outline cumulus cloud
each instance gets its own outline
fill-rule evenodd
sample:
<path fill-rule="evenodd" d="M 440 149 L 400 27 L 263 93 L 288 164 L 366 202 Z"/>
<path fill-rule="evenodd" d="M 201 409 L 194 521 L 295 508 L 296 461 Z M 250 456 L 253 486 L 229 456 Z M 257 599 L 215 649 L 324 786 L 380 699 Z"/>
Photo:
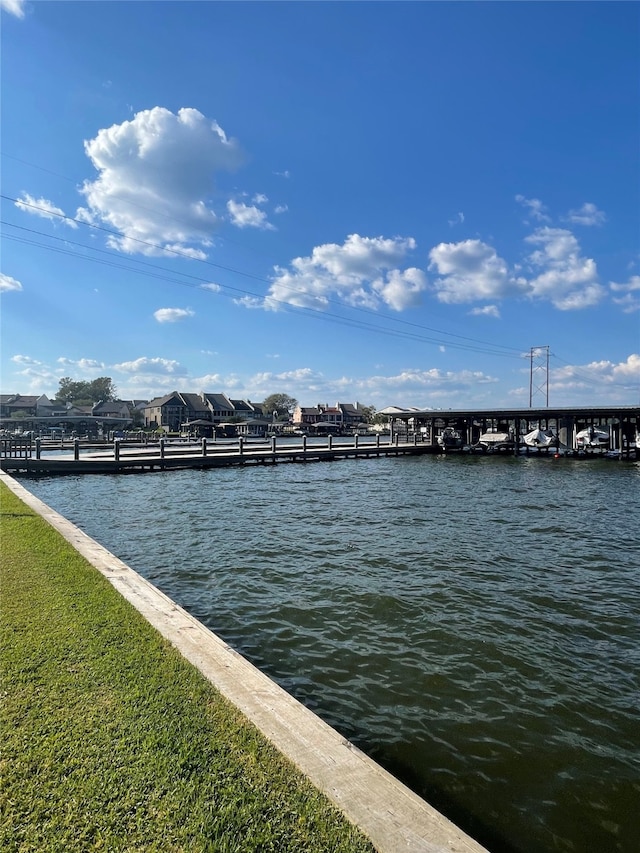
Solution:
<path fill-rule="evenodd" d="M 574 235 L 568 230 L 543 226 L 526 238 L 526 242 L 537 247 L 528 257 L 528 261 L 532 268 L 542 270 L 539 274 L 529 280 L 531 297 L 548 300 L 560 310 L 580 309 L 597 304 L 604 296 L 606 290 L 597 282 L 597 269 L 594 260 L 580 256 L 580 246 Z"/>
<path fill-rule="evenodd" d="M 554 391 L 565 395 L 585 393 L 592 397 L 595 384 L 598 388 L 598 396 L 604 399 L 621 400 L 621 395 L 629 392 L 636 393 L 640 380 L 640 353 L 632 353 L 622 362 L 613 362 L 607 359 L 592 362 L 582 365 L 567 365 L 555 368 L 551 376 L 550 388 Z"/>
<path fill-rule="evenodd" d="M 219 220 L 207 201 L 214 188 L 215 172 L 235 170 L 243 160 L 237 142 L 229 138 L 216 122 L 208 119 L 195 108 L 182 108 L 175 114 L 166 108 L 156 107 L 138 113 L 130 120 L 100 130 L 95 138 L 85 142 L 85 151 L 99 174 L 95 181 L 85 181 L 82 190 L 87 206 L 78 210 L 78 215 L 88 221 L 101 222 L 125 235 L 110 237 L 109 242 L 112 247 L 124 252 L 152 255 L 173 250 L 202 253 L 210 244 L 211 233 Z"/>
<path fill-rule="evenodd" d="M 273 225 L 269 223 L 266 212 L 253 205 L 247 205 L 242 202 L 236 202 L 230 199 L 227 203 L 227 208 L 232 223 L 240 228 L 252 227 L 264 230 L 275 230 Z"/>
<path fill-rule="evenodd" d="M 210 291 L 216 293 L 221 291 L 221 286 L 215 283 L 211 282 L 200 285 L 201 289 L 209 290 Z"/>
<path fill-rule="evenodd" d="M 326 308 L 333 297 L 351 305 L 378 308 L 384 304 L 398 312 L 418 303 L 422 292 L 426 289 L 426 277 L 422 271 L 413 267 L 403 269 L 399 268 L 406 255 L 416 247 L 413 238 L 368 238 L 352 233 L 343 244 L 324 244 L 314 248 L 311 256 L 294 258 L 288 270 L 278 266 L 263 307 L 276 310 L 282 302 L 301 307 Z"/>
<path fill-rule="evenodd" d="M 620 306 L 624 313 L 631 313 L 640 310 L 640 276 L 634 274 L 627 283 L 620 283 L 610 282 L 609 286 L 612 292 L 621 295 L 612 297 L 614 303 Z"/>
<path fill-rule="evenodd" d="M 547 213 L 547 208 L 538 198 L 528 199 L 519 194 L 515 196 L 515 200 L 528 210 L 530 217 L 541 222 L 551 220 Z"/>
<path fill-rule="evenodd" d="M 0 9 L 5 11 L 19 18 L 23 18 L 25 13 L 26 0 L 0 0 Z"/>
<path fill-rule="evenodd" d="M 278 204 L 274 209 L 274 213 L 279 214 L 280 214 L 284 213 L 288 211 L 288 206 L 285 204 Z"/>
<path fill-rule="evenodd" d="M 194 311 L 190 309 L 176 308 L 160 308 L 154 312 L 155 319 L 160 323 L 174 323 L 195 315 Z"/>
<path fill-rule="evenodd" d="M 38 361 L 29 356 L 19 354 L 15 354 L 17 355 L 12 356 L 10 360 L 15 363 L 21 366 L 40 366 L 42 363 Z"/>
<path fill-rule="evenodd" d="M 186 374 L 186 370 L 182 367 L 178 361 L 157 357 L 153 358 L 141 357 L 135 360 L 124 362 L 114 365 L 115 369 L 128 374 L 149 375 L 149 374 L 158 375 L 180 376 Z"/>
<path fill-rule="evenodd" d="M 70 368 L 85 373 L 97 370 L 101 370 L 105 368 L 105 364 L 103 362 L 87 358 L 75 359 L 71 359 L 64 357 L 59 357 L 56 362 L 63 368 L 66 369 Z"/>
<path fill-rule="evenodd" d="M 498 307 L 495 305 L 488 305 L 481 307 L 477 307 L 471 310 L 469 314 L 473 316 L 485 316 L 495 318 L 500 318 L 500 313 Z"/>
<path fill-rule="evenodd" d="M 22 291 L 23 288 L 21 282 L 3 273 L 0 273 L 0 292 L 18 291 Z"/>
<path fill-rule="evenodd" d="M 23 192 L 20 198 L 15 202 L 15 206 L 24 211 L 33 215 L 41 217 L 57 223 L 62 222 L 73 228 L 78 228 L 77 223 L 67 217 L 62 209 L 53 204 L 54 203 L 44 198 L 36 199 L 27 193 Z"/>
<path fill-rule="evenodd" d="M 436 270 L 441 277 L 435 280 L 433 286 L 440 301 L 446 303 L 459 303 L 498 299 L 527 292 L 526 282 L 521 278 L 517 278 L 510 274 L 506 262 L 496 254 L 495 249 L 480 240 L 475 239 L 454 243 L 442 243 L 432 249 L 429 254 L 430 262 L 429 270 Z"/>
<path fill-rule="evenodd" d="M 584 203 L 581 208 L 575 210 L 571 210 L 565 219 L 572 223 L 587 226 L 602 225 L 606 220 L 606 216 L 604 212 L 599 210 L 594 203 Z"/>

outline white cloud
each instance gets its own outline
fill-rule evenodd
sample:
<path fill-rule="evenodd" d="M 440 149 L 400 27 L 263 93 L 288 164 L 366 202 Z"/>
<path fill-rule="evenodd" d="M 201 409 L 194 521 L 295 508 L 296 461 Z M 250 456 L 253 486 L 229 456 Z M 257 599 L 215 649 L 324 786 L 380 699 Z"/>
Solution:
<path fill-rule="evenodd" d="M 581 208 L 575 210 L 571 210 L 565 219 L 572 223 L 587 226 L 591 226 L 603 224 L 606 220 L 606 216 L 604 212 L 597 209 L 596 205 L 592 203 L 584 203 Z"/>
<path fill-rule="evenodd" d="M 194 316 L 195 312 L 190 309 L 176 308 L 162 308 L 155 311 L 153 316 L 154 316 L 158 323 L 173 323 Z"/>
<path fill-rule="evenodd" d="M 632 353 L 622 362 L 613 362 L 609 360 L 601 360 L 582 365 L 569 365 L 554 368 L 550 376 L 550 389 L 558 395 L 562 394 L 565 398 L 570 395 L 581 395 L 576 399 L 592 397 L 595 392 L 601 401 L 609 400 L 618 401 L 630 393 L 635 395 L 640 381 L 640 353 Z"/>
<path fill-rule="evenodd" d="M 477 307 L 471 310 L 469 314 L 473 316 L 485 316 L 495 318 L 500 318 L 500 313 L 498 307 L 495 305 L 488 305 L 483 307 Z"/>
<path fill-rule="evenodd" d="M 64 357 L 60 357 L 55 361 L 65 370 L 69 368 L 85 373 L 104 369 L 106 365 L 102 362 L 93 359 L 83 358 L 75 360 Z"/>
<path fill-rule="evenodd" d="M 550 221 L 550 218 L 547 214 L 547 209 L 543 203 L 538 199 L 528 199 L 519 194 L 515 196 L 515 200 L 528 209 L 530 216 L 537 221 Z"/>
<path fill-rule="evenodd" d="M 620 306 L 624 313 L 631 313 L 640 310 L 640 275 L 632 275 L 627 283 L 620 283 L 610 282 L 609 286 L 612 292 L 623 294 L 619 296 L 612 297 L 614 303 Z"/>
<path fill-rule="evenodd" d="M 18 291 L 22 291 L 23 288 L 21 283 L 17 280 L 3 273 L 0 273 L 0 292 Z"/>
<path fill-rule="evenodd" d="M 465 220 L 464 213 L 458 211 L 455 218 L 448 220 L 448 224 L 452 227 L 455 225 L 464 223 Z"/>
<path fill-rule="evenodd" d="M 19 18 L 23 18 L 25 13 L 26 0 L 0 0 L 0 9 L 5 11 Z"/>
<path fill-rule="evenodd" d="M 399 269 L 399 265 L 416 244 L 413 238 L 369 238 L 351 234 L 342 245 L 326 244 L 314 248 L 311 256 L 294 258 L 289 269 L 275 267 L 276 273 L 263 306 L 275 311 L 282 302 L 301 307 L 326 308 L 333 297 L 354 306 L 377 308 L 384 304 L 398 311 L 417 303 L 426 286 L 426 279 L 423 272 L 415 268 Z"/>
<path fill-rule="evenodd" d="M 124 362 L 114 365 L 115 369 L 128 374 L 181 376 L 186 374 L 186 370 L 177 361 L 158 357 L 153 358 L 141 357 L 133 361 Z"/>
<path fill-rule="evenodd" d="M 275 230 L 273 225 L 267 221 L 267 214 L 254 205 L 247 205 L 242 202 L 236 202 L 230 199 L 227 203 L 227 209 L 230 215 L 232 223 L 240 228 L 251 227 L 258 228 L 264 230 Z"/>
<path fill-rule="evenodd" d="M 526 291 L 526 282 L 521 278 L 516 278 L 510 274 L 506 262 L 498 256 L 494 248 L 479 240 L 475 239 L 454 243 L 441 243 L 430 251 L 430 270 L 435 269 L 442 276 L 433 283 L 438 299 L 445 303 L 460 303 L 484 300 L 492 300 L 520 294 Z"/>
<path fill-rule="evenodd" d="M 11 361 L 19 365 L 24 366 L 40 366 L 42 363 L 28 356 L 18 354 L 11 357 Z"/>
<path fill-rule="evenodd" d="M 239 298 L 234 298 L 233 301 L 234 304 L 244 307 L 248 309 L 261 309 L 265 307 L 265 300 L 259 297 L 246 296 Z"/>
<path fill-rule="evenodd" d="M 209 283 L 205 283 L 200 285 L 201 289 L 207 290 L 216 293 L 221 291 L 221 286 L 215 283 L 211 282 Z"/>
<path fill-rule="evenodd" d="M 263 193 L 257 193 L 253 196 L 252 200 L 254 204 L 266 204 L 268 201 L 268 197 Z"/>
<path fill-rule="evenodd" d="M 27 193 L 23 192 L 20 198 L 15 202 L 15 206 L 27 213 L 44 218 L 57 223 L 62 222 L 74 229 L 78 227 L 77 223 L 67 217 L 62 209 L 54 205 L 53 202 L 43 198 L 36 199 Z"/>
<path fill-rule="evenodd" d="M 285 204 L 278 204 L 274 209 L 274 213 L 279 214 L 280 214 L 284 213 L 288 211 L 288 206 Z"/>
<path fill-rule="evenodd" d="M 548 300 L 560 310 L 573 310 L 595 305 L 603 298 L 606 290 L 597 282 L 597 268 L 593 259 L 581 257 L 579 242 L 570 231 L 543 226 L 526 238 L 526 242 L 539 247 L 528 258 L 531 268 L 542 270 L 537 276 L 529 280 L 532 297 Z"/>
<path fill-rule="evenodd" d="M 241 163 L 241 156 L 237 142 L 228 138 L 220 126 L 195 109 L 183 108 L 175 114 L 161 106 L 136 113 L 132 120 L 100 130 L 94 139 L 85 141 L 85 151 L 99 173 L 97 180 L 85 182 L 82 190 L 88 207 L 79 209 L 78 215 L 92 221 L 99 221 L 126 235 L 110 237 L 109 244 L 123 252 L 155 255 L 172 248 L 184 252 L 194 251 L 202 256 L 202 248 L 210 245 L 211 232 L 219 221 L 208 203 L 216 172 L 233 170 Z"/>
<path fill-rule="evenodd" d="M 273 173 L 278 176 L 286 178 L 290 178 L 291 174 L 289 170 L 285 170 L 281 172 L 277 171 Z"/>

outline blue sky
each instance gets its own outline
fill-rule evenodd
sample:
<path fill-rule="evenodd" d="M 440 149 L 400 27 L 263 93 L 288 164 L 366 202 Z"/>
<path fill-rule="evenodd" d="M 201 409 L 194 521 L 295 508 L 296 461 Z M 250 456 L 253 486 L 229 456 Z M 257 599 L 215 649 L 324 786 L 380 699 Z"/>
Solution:
<path fill-rule="evenodd" d="M 2 115 L 2 355 L 0 381 L 2 393 L 54 394 L 63 375 L 77 380 L 111 376 L 122 398 L 149 398 L 174 390 L 220 392 L 258 402 L 271 393 L 287 393 L 306 405 L 341 402 L 443 408 L 528 405 L 531 347 L 550 347 L 549 404 L 634 404 L 640 400 L 640 52 L 638 3 L 294 2 L 75 2 L 0 0 Z"/>

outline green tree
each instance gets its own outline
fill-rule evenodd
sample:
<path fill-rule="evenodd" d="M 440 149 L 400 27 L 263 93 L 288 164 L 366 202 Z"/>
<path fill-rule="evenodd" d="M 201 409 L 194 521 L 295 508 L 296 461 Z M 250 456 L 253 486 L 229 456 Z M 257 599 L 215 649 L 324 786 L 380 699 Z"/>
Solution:
<path fill-rule="evenodd" d="M 63 377 L 59 382 L 59 388 L 55 398 L 60 402 L 74 402 L 80 404 L 87 404 L 113 400 L 117 398 L 117 390 L 110 377 L 100 377 L 92 381 L 75 381 L 68 377 Z"/>
<path fill-rule="evenodd" d="M 362 415 L 362 421 L 370 424 L 375 423 L 376 414 L 376 410 L 375 406 L 364 406 L 360 407 L 360 411 Z"/>
<path fill-rule="evenodd" d="M 261 404 L 265 415 L 269 416 L 275 414 L 276 418 L 280 420 L 287 420 L 291 415 L 294 409 L 298 404 L 297 400 L 289 395 L 280 393 L 281 394 L 272 394 L 265 399 Z"/>

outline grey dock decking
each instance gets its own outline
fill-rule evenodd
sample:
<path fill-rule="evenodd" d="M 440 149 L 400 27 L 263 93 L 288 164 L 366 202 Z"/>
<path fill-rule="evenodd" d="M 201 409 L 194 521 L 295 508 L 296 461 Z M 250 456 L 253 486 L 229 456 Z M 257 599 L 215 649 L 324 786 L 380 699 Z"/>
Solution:
<path fill-rule="evenodd" d="M 439 452 L 439 447 L 425 443 L 393 443 L 365 442 L 356 440 L 351 444 L 334 444 L 330 441 L 325 445 L 279 445 L 275 442 L 265 445 L 249 445 L 239 442 L 234 445 L 221 445 L 202 442 L 196 445 L 163 444 L 139 447 L 107 445 L 102 450 L 81 456 L 79 443 L 71 455 L 55 458 L 37 454 L 20 458 L 12 456 L 0 459 L 0 469 L 11 474 L 43 475 L 125 473 L 160 470 L 268 464 L 287 462 L 303 462 L 328 461 L 345 458 L 432 454 Z"/>

